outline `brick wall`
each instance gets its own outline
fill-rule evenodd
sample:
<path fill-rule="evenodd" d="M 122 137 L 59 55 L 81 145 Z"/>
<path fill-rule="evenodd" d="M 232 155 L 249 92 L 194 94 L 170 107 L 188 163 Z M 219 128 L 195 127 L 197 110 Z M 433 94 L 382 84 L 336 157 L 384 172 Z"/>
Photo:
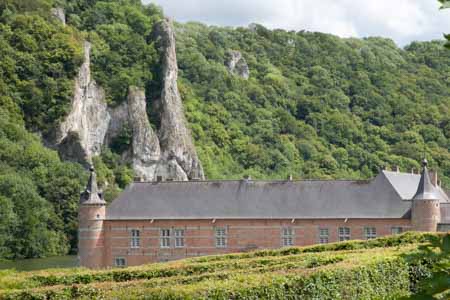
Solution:
<path fill-rule="evenodd" d="M 315 244 L 319 242 L 319 228 L 328 228 L 329 242 L 335 242 L 339 240 L 338 233 L 338 227 L 349 227 L 351 239 L 365 239 L 364 227 L 375 227 L 377 236 L 390 235 L 392 227 L 401 227 L 404 231 L 409 230 L 411 225 L 409 219 L 356 219 L 346 220 L 334 220 L 176 220 L 114 221 L 110 220 L 104 222 L 105 243 L 105 260 L 106 266 L 113 266 L 116 258 L 124 258 L 129 266 L 152 262 L 164 261 L 196 256 L 238 252 L 245 252 L 250 250 L 261 249 L 279 248 L 283 246 L 282 232 L 284 228 L 291 228 L 293 245 L 300 246 Z M 226 228 L 226 247 L 216 247 L 216 228 Z M 161 248 L 161 229 L 171 229 L 170 248 Z M 174 229 L 184 229 L 184 247 L 175 247 Z M 131 248 L 131 233 L 132 229 L 139 230 L 139 248 Z"/>
<path fill-rule="evenodd" d="M 105 209 L 105 205 L 80 205 L 78 217 L 79 218 L 78 239 L 78 255 L 81 266 L 92 268 L 102 268 L 110 262 L 105 262 L 104 255 L 107 251 L 104 238 L 106 233 L 103 227 L 104 223 Z"/>

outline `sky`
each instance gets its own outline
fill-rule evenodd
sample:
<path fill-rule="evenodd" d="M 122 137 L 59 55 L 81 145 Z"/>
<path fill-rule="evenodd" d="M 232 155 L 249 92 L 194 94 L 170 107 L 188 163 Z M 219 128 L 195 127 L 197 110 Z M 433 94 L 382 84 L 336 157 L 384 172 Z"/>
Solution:
<path fill-rule="evenodd" d="M 144 3 L 155 3 L 162 7 L 166 15 L 180 22 L 196 21 L 211 25 L 230 26 L 246 26 L 251 23 L 258 23 L 268 28 L 278 28 L 297 31 L 301 30 L 325 32 L 344 37 L 356 37 L 379 36 L 391 38 L 400 46 L 404 46 L 412 41 L 422 40 L 443 39 L 443 32 L 450 32 L 450 9 L 440 11 L 438 0 L 221 0 L 143 0 Z"/>

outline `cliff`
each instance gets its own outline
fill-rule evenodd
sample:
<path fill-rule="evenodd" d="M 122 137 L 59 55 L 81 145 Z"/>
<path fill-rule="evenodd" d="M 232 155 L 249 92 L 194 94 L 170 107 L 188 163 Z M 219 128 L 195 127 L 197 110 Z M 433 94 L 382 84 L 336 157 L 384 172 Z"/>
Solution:
<path fill-rule="evenodd" d="M 162 86 L 161 97 L 156 105 L 161 122 L 160 128 L 155 133 L 147 116 L 147 101 L 144 88 L 130 87 L 127 100 L 116 107 L 108 107 L 105 98 L 105 91 L 92 79 L 91 70 L 91 43 L 85 42 L 84 48 L 84 62 L 75 81 L 74 95 L 70 113 L 57 129 L 56 144 L 60 154 L 64 159 L 76 161 L 86 165 L 91 163 L 94 156 L 100 155 L 103 147 L 109 146 L 112 140 L 119 135 L 125 126 L 131 127 L 132 135 L 132 141 L 131 148 L 122 155 L 122 159 L 133 167 L 135 175 L 143 180 L 152 181 L 159 179 L 181 180 L 200 179 L 205 177 L 193 143 L 183 110 L 183 106 L 177 85 L 178 70 L 175 49 L 175 40 L 172 25 L 168 20 L 163 20 L 157 26 L 155 31 L 162 44 Z"/>
<path fill-rule="evenodd" d="M 177 174 L 182 175 L 181 170 L 190 179 L 196 178 L 203 179 L 204 177 L 203 171 L 194 146 L 192 140 L 183 111 L 183 107 L 179 91 L 177 86 L 178 70 L 176 54 L 175 37 L 172 24 L 168 19 L 165 19 L 157 25 L 156 32 L 160 40 L 163 55 L 162 60 L 162 69 L 163 87 L 159 104 L 161 125 L 159 132 L 159 136 L 161 144 L 163 161 L 171 161 L 171 164 L 178 170 Z"/>
<path fill-rule="evenodd" d="M 74 94 L 70 113 L 57 129 L 56 138 L 56 142 L 61 158 L 76 161 L 82 163 L 91 163 L 92 157 L 100 154 L 108 128 L 110 117 L 105 99 L 105 91 L 91 78 L 91 59 L 90 61 L 91 45 L 89 42 L 84 42 L 84 61 L 75 80 Z"/>

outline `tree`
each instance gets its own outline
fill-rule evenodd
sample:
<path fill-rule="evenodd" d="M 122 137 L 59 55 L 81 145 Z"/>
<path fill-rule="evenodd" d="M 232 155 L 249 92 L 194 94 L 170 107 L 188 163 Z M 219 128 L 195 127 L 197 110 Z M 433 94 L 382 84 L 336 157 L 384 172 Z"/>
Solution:
<path fill-rule="evenodd" d="M 442 6 L 441 4 L 441 9 L 446 9 L 450 8 L 450 1 L 448 0 L 439 0 L 439 2 L 441 2 Z M 450 48 L 450 34 L 445 34 L 444 36 L 448 41 L 446 45 L 447 48 Z"/>

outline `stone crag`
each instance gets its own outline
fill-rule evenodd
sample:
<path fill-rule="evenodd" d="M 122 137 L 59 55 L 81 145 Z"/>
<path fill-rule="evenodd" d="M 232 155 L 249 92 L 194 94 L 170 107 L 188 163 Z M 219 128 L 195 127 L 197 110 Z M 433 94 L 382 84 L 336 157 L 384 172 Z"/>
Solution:
<path fill-rule="evenodd" d="M 176 180 L 203 179 L 204 175 L 184 114 L 181 98 L 177 86 L 178 70 L 175 49 L 175 38 L 172 26 L 168 20 L 163 20 L 155 29 L 162 46 L 162 85 L 161 98 L 157 100 L 158 114 L 160 119 L 160 127 L 156 132 L 152 127 L 147 115 L 145 90 L 135 87 L 130 87 L 127 100 L 118 106 L 111 108 L 106 103 L 104 90 L 91 78 L 90 65 L 90 43 L 86 42 L 84 48 L 85 58 L 75 82 L 74 96 L 70 113 L 58 128 L 55 142 L 61 156 L 65 159 L 77 161 L 86 164 L 92 163 L 92 157 L 100 155 L 103 147 L 109 145 L 122 131 L 126 127 L 131 129 L 132 135 L 131 148 L 121 155 L 124 161 L 131 164 L 137 177 L 145 181 L 166 180 Z"/>
<path fill-rule="evenodd" d="M 84 61 L 75 80 L 74 94 L 70 113 L 57 129 L 56 138 L 56 142 L 60 154 L 63 159 L 73 160 L 82 163 L 91 163 L 92 157 L 100 154 L 108 127 L 110 119 L 104 91 L 91 77 L 90 65 L 91 65 L 90 59 L 91 45 L 89 42 L 84 42 Z"/>
<path fill-rule="evenodd" d="M 169 20 L 165 19 L 157 25 L 155 30 L 162 48 L 162 69 L 163 87 L 159 103 L 161 124 L 159 132 L 159 136 L 162 150 L 162 157 L 164 161 L 171 161 L 171 165 L 177 169 L 177 174 L 183 170 L 187 177 L 191 179 L 195 178 L 200 179 L 204 178 L 203 170 L 197 155 L 187 124 L 184 114 L 181 98 L 177 85 L 178 71 L 175 42 L 175 36 L 172 24 Z"/>
<path fill-rule="evenodd" d="M 233 50 L 229 50 L 227 53 L 226 58 L 227 58 L 225 64 L 229 72 L 238 76 L 242 78 L 247 79 L 249 78 L 250 72 L 248 65 L 245 59 L 242 55 L 241 52 Z"/>

